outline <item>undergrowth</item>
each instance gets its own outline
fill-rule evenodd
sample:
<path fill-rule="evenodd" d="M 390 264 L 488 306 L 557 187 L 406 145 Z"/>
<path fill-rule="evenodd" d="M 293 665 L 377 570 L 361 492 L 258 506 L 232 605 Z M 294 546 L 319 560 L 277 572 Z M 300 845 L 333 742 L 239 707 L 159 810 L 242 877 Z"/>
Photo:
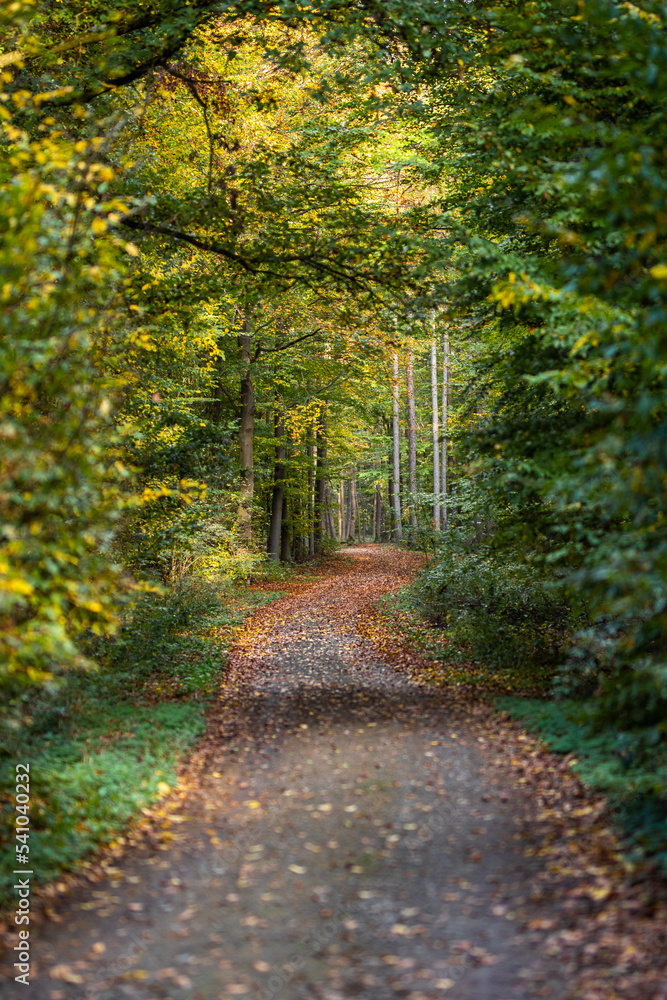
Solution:
<path fill-rule="evenodd" d="M 202 580 L 189 580 L 164 593 L 143 593 L 127 609 L 115 639 L 89 642 L 89 653 L 99 665 L 97 670 L 66 674 L 55 691 L 41 692 L 32 705 L 30 724 L 14 734 L 6 733 L 0 748 L 0 789 L 12 787 L 16 763 L 30 764 L 30 868 L 36 872 L 35 881 L 46 883 L 72 867 L 96 847 L 110 840 L 175 781 L 176 769 L 184 753 L 205 730 L 205 706 L 222 679 L 235 630 L 255 608 L 281 595 Z M 1 794 L 0 807 L 0 911 L 10 903 L 14 864 L 14 809 L 10 794 Z"/>
<path fill-rule="evenodd" d="M 465 645 L 460 635 L 442 623 L 426 616 L 423 603 L 416 587 L 412 585 L 384 596 L 376 603 L 377 611 L 431 662 L 430 666 L 421 666 L 420 673 L 421 678 L 437 685 L 467 685 L 498 693 L 528 692 L 536 693 L 546 689 L 551 681 L 552 672 L 546 665 L 537 670 L 532 662 L 517 660 L 509 669 L 489 659 L 485 661 Z"/>

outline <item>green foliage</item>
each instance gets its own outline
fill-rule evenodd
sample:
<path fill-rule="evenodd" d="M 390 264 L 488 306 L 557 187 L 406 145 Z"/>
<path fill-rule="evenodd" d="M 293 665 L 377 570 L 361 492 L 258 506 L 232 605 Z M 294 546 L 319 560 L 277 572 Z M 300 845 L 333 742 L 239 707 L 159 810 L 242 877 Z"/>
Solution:
<path fill-rule="evenodd" d="M 665 450 L 665 284 L 666 190 L 660 155 L 667 125 L 664 76 L 659 71 L 666 54 L 664 9 L 654 4 L 645 9 L 606 0 L 588 0 L 582 4 L 469 5 L 469 52 L 462 81 L 434 80 L 432 108 L 425 113 L 441 138 L 442 218 L 452 267 L 446 297 L 455 338 L 469 357 L 469 382 L 458 402 L 457 452 L 494 539 L 491 555 L 501 575 L 506 564 L 529 564 L 563 582 L 581 601 L 583 622 L 559 681 L 561 691 L 597 687 L 599 712 L 633 726 L 643 719 L 648 727 L 667 714 L 665 622 L 667 533 L 663 513 Z"/>
<path fill-rule="evenodd" d="M 275 598 L 275 594 L 241 592 L 241 598 L 233 598 L 230 581 L 212 581 L 196 576 L 186 577 L 162 592 L 141 594 L 131 601 L 124 614 L 121 625 L 114 639 L 96 643 L 92 650 L 97 660 L 103 663 L 102 677 L 120 690 L 149 682 L 152 690 L 180 697 L 200 691 L 210 692 L 225 665 L 226 645 L 223 632 L 241 623 L 251 610 Z"/>
<path fill-rule="evenodd" d="M 105 230 L 104 217 L 117 206 L 103 196 L 105 171 L 111 173 L 100 161 L 100 143 L 94 140 L 76 144 L 59 137 L 31 143 L 28 134 L 7 125 L 0 151 L 0 279 L 2 302 L 0 317 L 0 685 L 3 701 L 15 721 L 21 715 L 23 692 L 33 684 L 50 682 L 58 671 L 82 661 L 75 639 L 86 628 L 100 634 L 114 627 L 113 595 L 118 568 L 111 554 L 111 542 L 124 502 L 125 470 L 114 454 L 115 436 L 111 415 L 120 381 L 110 372 L 127 330 L 113 297 L 122 284 L 124 268 L 118 248 L 110 241 L 100 247 L 95 234 Z"/>
<path fill-rule="evenodd" d="M 497 669 L 525 677 L 531 686 L 541 686 L 552 674 L 572 629 L 573 613 L 566 596 L 534 569 L 524 564 L 506 562 L 501 565 L 487 549 L 467 551 L 448 547 L 430 562 L 416 586 L 416 592 L 421 608 L 444 629 L 452 647 Z"/>

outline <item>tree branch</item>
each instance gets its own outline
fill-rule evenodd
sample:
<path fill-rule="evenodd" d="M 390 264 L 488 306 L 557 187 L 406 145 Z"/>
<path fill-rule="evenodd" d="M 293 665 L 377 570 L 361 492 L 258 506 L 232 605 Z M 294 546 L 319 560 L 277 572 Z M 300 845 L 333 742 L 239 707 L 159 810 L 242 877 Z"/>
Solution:
<path fill-rule="evenodd" d="M 260 345 L 257 348 L 252 361 L 256 361 L 261 353 L 273 353 L 280 352 L 305 340 L 315 336 L 323 332 L 320 327 L 316 330 L 287 342 L 278 347 L 270 348 L 265 348 Z"/>

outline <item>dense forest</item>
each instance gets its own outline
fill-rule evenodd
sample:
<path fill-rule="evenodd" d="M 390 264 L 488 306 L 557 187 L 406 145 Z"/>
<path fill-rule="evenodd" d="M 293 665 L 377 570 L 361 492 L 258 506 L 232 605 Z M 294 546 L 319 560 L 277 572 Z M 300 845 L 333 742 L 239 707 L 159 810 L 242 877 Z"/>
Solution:
<path fill-rule="evenodd" d="M 423 551 L 428 559 L 412 596 L 421 613 L 445 631 L 451 646 L 505 673 L 531 674 L 543 697 L 578 699 L 596 726 L 614 720 L 624 760 L 663 754 L 667 732 L 666 317 L 667 271 L 667 51 L 665 7 L 653 0 L 510 0 L 275 1 L 167 0 L 90 3 L 67 0 L 15 0 L 0 11 L 0 669 L 5 752 L 12 753 L 41 711 L 53 719 L 69 676 L 117 667 L 149 618 L 158 631 L 187 621 L 190 582 L 240 581 L 325 556 L 343 542 L 392 542 Z M 665 797 L 665 770 L 653 772 L 645 791 Z"/>

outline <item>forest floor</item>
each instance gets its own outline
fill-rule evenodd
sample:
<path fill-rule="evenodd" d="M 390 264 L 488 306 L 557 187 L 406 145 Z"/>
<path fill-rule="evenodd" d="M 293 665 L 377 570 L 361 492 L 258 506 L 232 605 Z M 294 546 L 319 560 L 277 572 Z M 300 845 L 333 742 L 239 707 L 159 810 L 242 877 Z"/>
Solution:
<path fill-rule="evenodd" d="M 433 1000 L 443 996 L 464 1000 L 667 999 L 667 909 L 663 883 L 623 863 L 602 801 L 582 787 L 566 760 L 554 756 L 465 687 L 437 687 L 424 681 L 432 666 L 417 652 L 389 642 L 391 627 L 373 605 L 380 596 L 410 581 L 420 557 L 377 545 L 351 549 L 318 581 L 295 581 L 285 596 L 258 611 L 242 629 L 205 737 L 182 770 L 180 781 L 105 863 L 62 885 L 31 934 L 32 969 L 30 991 L 13 981 L 10 952 L 4 957 L 2 998 L 30 996 L 36 1000 L 169 1000 L 247 997 L 251 1000 Z"/>

